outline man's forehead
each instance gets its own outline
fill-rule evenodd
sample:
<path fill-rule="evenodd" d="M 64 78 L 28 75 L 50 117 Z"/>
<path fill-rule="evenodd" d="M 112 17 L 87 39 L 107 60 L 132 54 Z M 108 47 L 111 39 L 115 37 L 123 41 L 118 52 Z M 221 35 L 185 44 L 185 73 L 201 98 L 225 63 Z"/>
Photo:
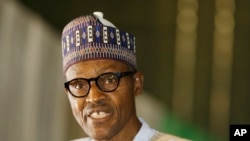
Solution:
<path fill-rule="evenodd" d="M 107 72 L 120 71 L 127 71 L 125 70 L 129 67 L 126 64 L 119 61 L 112 60 L 106 59 L 102 60 L 92 60 L 84 61 L 74 64 L 68 68 L 68 69 L 66 72 L 66 78 L 68 79 L 69 76 L 74 77 L 80 76 L 91 77 L 92 74 L 94 78 L 97 75 Z"/>

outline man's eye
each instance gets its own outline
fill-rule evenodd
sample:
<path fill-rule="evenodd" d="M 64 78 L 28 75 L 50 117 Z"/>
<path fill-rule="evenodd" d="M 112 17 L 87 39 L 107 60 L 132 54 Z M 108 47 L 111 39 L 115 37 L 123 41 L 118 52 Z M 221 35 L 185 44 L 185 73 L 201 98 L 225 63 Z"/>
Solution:
<path fill-rule="evenodd" d="M 114 76 L 112 76 L 107 78 L 106 78 L 104 82 L 105 84 L 109 84 L 117 82 L 116 81 L 116 80 Z"/>
<path fill-rule="evenodd" d="M 84 86 L 83 85 L 82 83 L 75 83 L 74 86 L 74 88 L 79 89 L 80 89 Z"/>
<path fill-rule="evenodd" d="M 86 82 L 81 81 L 77 81 L 75 82 L 74 82 L 72 86 L 76 89 L 83 89 L 87 87 L 88 87 Z"/>

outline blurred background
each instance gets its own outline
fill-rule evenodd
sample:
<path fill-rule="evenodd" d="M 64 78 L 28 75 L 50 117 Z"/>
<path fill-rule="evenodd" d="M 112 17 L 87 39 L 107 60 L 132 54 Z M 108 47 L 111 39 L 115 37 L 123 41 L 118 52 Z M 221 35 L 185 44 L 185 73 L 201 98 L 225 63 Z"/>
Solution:
<path fill-rule="evenodd" d="M 85 136 L 83 132 L 77 124 L 72 116 L 63 86 L 64 79 L 62 69 L 61 46 L 60 36 L 64 25 L 74 18 L 97 11 L 102 11 L 105 18 L 112 22 L 119 28 L 136 35 L 137 57 L 139 68 L 145 75 L 145 93 L 137 98 L 138 114 L 146 120 L 153 127 L 161 131 L 178 135 L 190 139 L 200 141 L 224 141 L 229 140 L 229 124 L 250 124 L 250 48 L 249 44 L 250 30 L 250 0 L 157 0 L 153 1 L 133 0 L 122 1 L 114 0 L 74 0 L 70 1 L 60 0 L 0 0 L 0 140 L 9 141 L 64 141 Z"/>

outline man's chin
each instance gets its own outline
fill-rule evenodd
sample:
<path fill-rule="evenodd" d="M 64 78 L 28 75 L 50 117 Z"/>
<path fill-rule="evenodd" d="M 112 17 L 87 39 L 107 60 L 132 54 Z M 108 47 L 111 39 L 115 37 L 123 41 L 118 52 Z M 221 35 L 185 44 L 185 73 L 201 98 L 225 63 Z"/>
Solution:
<path fill-rule="evenodd" d="M 108 140 L 113 137 L 116 133 L 113 131 L 107 129 L 107 127 L 100 127 L 98 128 L 87 128 L 87 132 L 85 129 L 85 132 L 89 137 L 93 139 L 102 141 L 104 140 Z"/>
<path fill-rule="evenodd" d="M 110 139 L 109 135 L 105 134 L 101 134 L 100 133 L 93 135 L 94 134 L 90 134 L 89 137 L 93 139 L 98 141 L 102 141 Z"/>

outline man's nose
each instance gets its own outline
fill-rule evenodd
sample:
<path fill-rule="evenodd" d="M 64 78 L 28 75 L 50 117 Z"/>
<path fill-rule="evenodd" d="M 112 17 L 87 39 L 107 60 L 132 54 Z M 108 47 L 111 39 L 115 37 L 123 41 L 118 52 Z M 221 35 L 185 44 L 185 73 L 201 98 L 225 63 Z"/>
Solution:
<path fill-rule="evenodd" d="M 90 84 L 90 88 L 89 93 L 86 98 L 86 102 L 92 103 L 95 104 L 99 104 L 103 102 L 106 98 L 107 97 L 98 87 L 94 81 L 91 81 Z"/>

